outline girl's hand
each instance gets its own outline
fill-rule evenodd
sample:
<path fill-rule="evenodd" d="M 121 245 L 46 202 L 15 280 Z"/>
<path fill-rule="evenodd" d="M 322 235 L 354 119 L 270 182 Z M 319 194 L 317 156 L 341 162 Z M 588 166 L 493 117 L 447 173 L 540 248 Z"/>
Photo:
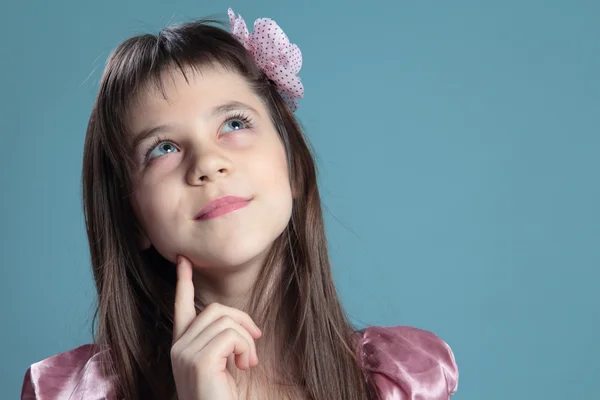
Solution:
<path fill-rule="evenodd" d="M 254 340 L 259 338 L 263 334 L 247 313 L 215 302 L 206 307 L 200 314 L 196 315 L 194 301 L 195 293 L 192 278 L 192 264 L 186 257 L 177 256 L 177 280 L 174 310 L 173 342 L 170 354 L 176 388 L 179 400 L 238 400 L 238 393 L 234 378 L 226 368 L 229 355 L 235 355 L 235 363 L 238 368 L 246 370 L 257 365 L 258 361 Z"/>

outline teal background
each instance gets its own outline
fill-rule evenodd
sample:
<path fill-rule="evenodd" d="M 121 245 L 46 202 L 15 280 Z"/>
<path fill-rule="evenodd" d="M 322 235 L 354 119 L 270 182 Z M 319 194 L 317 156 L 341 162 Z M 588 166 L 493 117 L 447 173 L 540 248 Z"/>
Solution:
<path fill-rule="evenodd" d="M 0 164 L 2 278 L 0 282 L 1 326 L 0 386 L 3 398 L 18 398 L 25 369 L 34 362 L 90 341 L 94 291 L 81 207 L 80 172 L 85 129 L 106 57 L 119 42 L 136 33 L 156 32 L 169 22 L 216 15 L 224 19 L 229 5 L 251 25 L 257 17 L 272 17 L 301 49 L 305 60 L 300 75 L 307 90 L 297 113 L 317 151 L 321 187 L 335 277 L 344 304 L 358 325 L 411 325 L 433 331 L 451 344 L 461 371 L 457 400 L 542 399 L 600 399 L 598 360 L 600 356 L 600 156 L 600 1 L 507 0 L 500 2 L 464 1 L 295 1 L 267 0 L 241 1 L 78 0 L 36 1 L 2 3 L 0 80 L 2 91 L 0 113 L 2 145 Z"/>

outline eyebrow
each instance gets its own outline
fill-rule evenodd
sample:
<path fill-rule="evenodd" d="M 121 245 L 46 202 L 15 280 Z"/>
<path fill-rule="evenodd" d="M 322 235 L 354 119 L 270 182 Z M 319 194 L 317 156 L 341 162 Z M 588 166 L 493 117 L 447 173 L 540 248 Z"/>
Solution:
<path fill-rule="evenodd" d="M 258 113 L 254 108 L 249 105 L 239 101 L 232 101 L 216 106 L 209 112 L 209 117 L 214 118 L 228 113 L 235 110 L 240 110 L 249 111 L 258 114 Z M 140 143 L 162 131 L 164 131 L 172 128 L 173 126 L 169 124 L 162 124 L 155 127 L 148 129 L 142 131 L 136 135 L 133 141 L 132 146 L 133 151 L 137 150 Z"/>

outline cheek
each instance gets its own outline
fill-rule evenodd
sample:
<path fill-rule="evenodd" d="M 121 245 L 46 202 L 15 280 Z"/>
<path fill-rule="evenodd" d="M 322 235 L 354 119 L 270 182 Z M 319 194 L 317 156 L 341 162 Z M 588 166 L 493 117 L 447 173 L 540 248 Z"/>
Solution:
<path fill-rule="evenodd" d="M 253 169 L 255 173 L 254 178 L 261 184 L 262 189 L 274 195 L 280 196 L 287 193 L 291 193 L 287 161 L 282 146 L 277 146 L 256 159 Z"/>
<path fill-rule="evenodd" d="M 261 199 L 260 204 L 264 205 L 259 214 L 259 218 L 263 221 L 273 221 L 271 228 L 275 231 L 268 233 L 277 235 L 286 227 L 291 215 L 293 201 L 289 178 L 287 161 L 283 145 L 279 143 L 275 143 L 269 148 L 267 148 L 251 160 L 248 171 L 252 171 L 252 175 L 251 179 L 256 185 L 256 193 Z"/>
<path fill-rule="evenodd" d="M 173 203 L 174 199 L 178 198 L 176 187 L 166 188 L 164 185 L 158 184 L 146 185 L 138 187 L 133 196 L 133 201 L 135 202 L 136 216 L 142 222 L 144 226 L 148 226 L 152 228 L 156 226 L 161 226 L 165 220 L 172 218 L 172 210 L 176 207 Z M 149 224 L 150 220 L 153 223 Z"/>

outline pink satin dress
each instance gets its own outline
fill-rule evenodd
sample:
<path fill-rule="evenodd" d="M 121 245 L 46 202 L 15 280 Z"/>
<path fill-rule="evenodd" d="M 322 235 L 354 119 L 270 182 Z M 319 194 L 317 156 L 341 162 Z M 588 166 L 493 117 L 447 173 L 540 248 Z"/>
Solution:
<path fill-rule="evenodd" d="M 446 400 L 457 391 L 458 384 L 458 369 L 451 349 L 445 342 L 431 332 L 415 328 L 403 326 L 386 327 L 370 326 L 355 333 L 357 337 L 356 345 L 362 368 L 373 377 L 382 399 L 387 400 Z M 22 388 L 21 400 L 116 400 L 116 396 L 108 380 L 100 375 L 99 356 L 103 350 L 94 344 L 86 344 L 32 364 L 26 371 Z"/>

